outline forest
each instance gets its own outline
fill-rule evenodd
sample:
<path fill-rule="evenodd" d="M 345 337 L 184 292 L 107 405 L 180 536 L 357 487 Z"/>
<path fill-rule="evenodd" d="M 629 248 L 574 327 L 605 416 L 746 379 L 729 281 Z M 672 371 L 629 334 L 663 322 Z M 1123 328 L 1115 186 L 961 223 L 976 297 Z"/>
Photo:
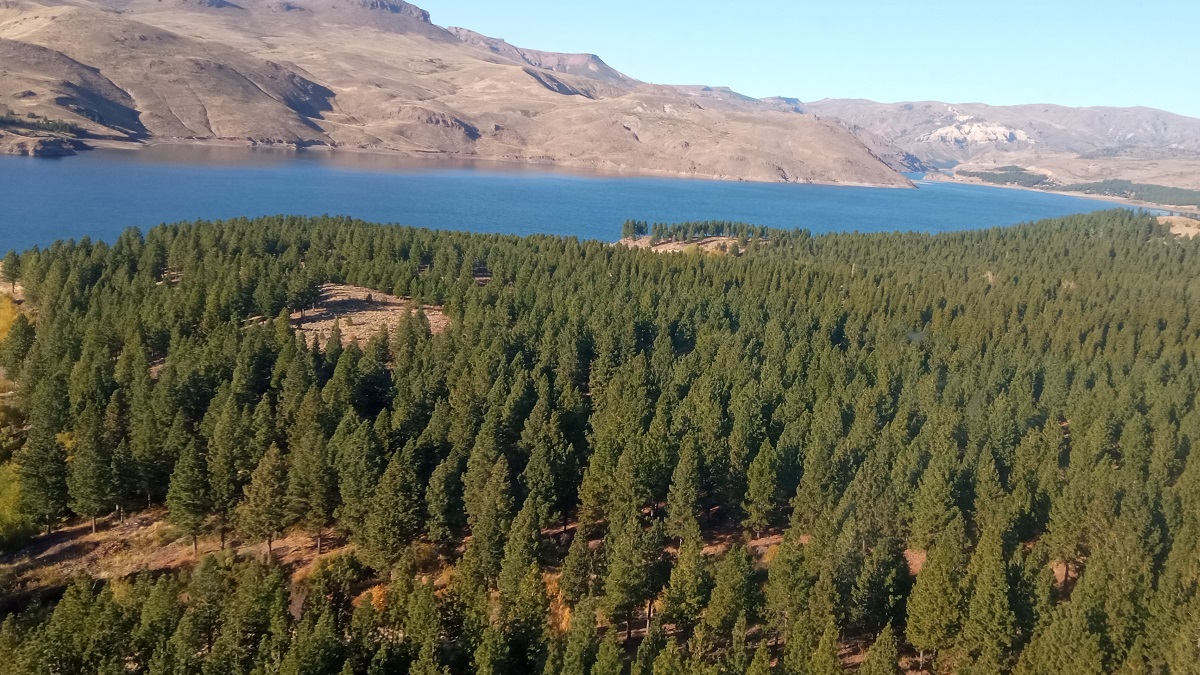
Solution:
<path fill-rule="evenodd" d="M 69 241 L 5 257 L 4 281 L 22 286 L 25 301 L 0 347 L 0 362 L 16 389 L 5 417 L 17 509 L 28 531 L 3 546 L 72 524 L 103 528 L 146 509 L 165 509 L 176 540 L 222 547 L 172 571 L 74 582 L 6 609 L 0 632 L 0 675 L 74 673 L 181 675 L 625 675 L 878 675 L 908 672 L 1045 675 L 1200 673 L 1200 462 L 1189 454 L 1199 435 L 1200 332 L 1190 319 L 1200 300 L 1200 241 L 1175 237 L 1150 214 L 1116 210 L 1003 228 L 944 234 L 814 234 L 729 224 L 626 225 L 634 237 L 739 236 L 738 254 L 662 253 L 573 238 L 436 232 L 335 218 L 276 217 L 173 224 L 124 234 L 113 242 Z M 291 321 L 333 281 L 440 307 L 450 325 L 436 334 L 421 311 L 403 314 L 368 340 L 306 340 Z M 323 555 L 301 576 L 271 554 L 274 541 L 300 533 Z"/>
<path fill-rule="evenodd" d="M 1044 187 L 1050 181 L 1049 176 L 1031 172 L 1016 166 L 999 167 L 996 171 L 958 171 L 957 175 L 976 178 L 985 182 L 1000 185 L 1015 185 L 1023 187 Z"/>
<path fill-rule="evenodd" d="M 1200 206 L 1200 191 L 1142 183 L 1136 183 L 1126 180 L 1107 180 L 1099 182 L 1063 186 L 1055 189 L 1062 191 L 1077 192 L 1122 197 L 1153 203 L 1180 206 Z"/>

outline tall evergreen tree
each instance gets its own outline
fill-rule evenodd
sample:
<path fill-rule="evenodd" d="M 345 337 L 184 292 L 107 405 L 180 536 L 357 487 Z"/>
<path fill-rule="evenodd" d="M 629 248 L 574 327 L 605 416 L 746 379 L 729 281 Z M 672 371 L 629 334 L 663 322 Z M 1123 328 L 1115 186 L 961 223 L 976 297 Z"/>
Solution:
<path fill-rule="evenodd" d="M 204 461 L 194 439 L 186 443 L 175 465 L 167 495 L 168 517 L 171 523 L 178 527 L 191 537 L 194 555 L 198 554 L 198 537 L 202 530 L 210 508 L 209 485 Z"/>
<path fill-rule="evenodd" d="M 410 442 L 403 451 L 394 455 L 383 475 L 374 496 L 361 538 L 361 542 L 367 558 L 380 569 L 388 569 L 396 562 L 418 534 L 422 523 L 420 498 L 422 490 L 415 469 L 415 443 Z"/>
<path fill-rule="evenodd" d="M 861 675 L 902 675 L 902 671 L 899 665 L 899 658 L 898 647 L 894 633 L 889 623 L 878 636 L 868 652 L 865 660 L 859 671 Z"/>
<path fill-rule="evenodd" d="M 89 519 L 94 534 L 99 515 L 113 507 L 115 499 L 112 454 L 103 437 L 100 416 L 94 408 L 89 407 L 80 417 L 75 429 L 75 444 L 72 454 L 67 480 L 71 509 L 77 514 Z"/>
<path fill-rule="evenodd" d="M 259 462 L 246 489 L 245 499 L 238 511 L 238 527 L 248 538 L 265 539 L 268 560 L 272 553 L 272 545 L 275 538 L 282 533 L 287 521 L 287 463 L 277 445 L 272 444 Z"/>
<path fill-rule="evenodd" d="M 955 517 L 936 542 L 919 574 L 908 604 L 907 634 L 909 642 L 921 651 L 923 660 L 925 652 L 937 652 L 952 647 L 962 621 L 963 597 L 963 581 L 966 571 L 964 556 L 965 538 L 961 517 Z"/>

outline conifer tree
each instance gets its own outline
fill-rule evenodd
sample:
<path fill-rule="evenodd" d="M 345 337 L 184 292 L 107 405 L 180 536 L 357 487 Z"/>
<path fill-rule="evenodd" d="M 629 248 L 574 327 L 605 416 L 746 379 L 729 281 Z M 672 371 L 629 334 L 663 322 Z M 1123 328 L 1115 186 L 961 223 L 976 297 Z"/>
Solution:
<path fill-rule="evenodd" d="M 591 675 L 622 675 L 624 668 L 623 654 L 617 641 L 616 631 L 611 629 L 606 632 L 604 639 L 600 643 L 595 662 L 591 671 Z"/>
<path fill-rule="evenodd" d="M 515 597 L 519 592 L 522 581 L 530 565 L 537 564 L 541 544 L 539 514 L 543 512 L 536 495 L 530 495 L 510 527 L 504 548 L 504 554 L 498 579 L 498 588 L 502 597 Z"/>
<path fill-rule="evenodd" d="M 808 675 L 838 675 L 843 672 L 838 654 L 839 644 L 839 630 L 833 622 L 829 620 L 822 634 L 809 664 Z"/>
<path fill-rule="evenodd" d="M 614 622 L 620 620 L 626 624 L 627 637 L 631 634 L 634 612 L 647 589 L 648 578 L 646 540 L 636 505 L 622 504 L 620 513 L 610 522 L 609 532 L 604 541 L 607 560 L 607 574 L 604 581 L 605 608 Z"/>
<path fill-rule="evenodd" d="M 765 640 L 759 642 L 758 646 L 755 650 L 753 658 L 746 672 L 746 675 L 772 675 L 771 656 Z"/>
<path fill-rule="evenodd" d="M 673 473 L 668 494 L 667 506 L 668 512 L 667 533 L 681 542 L 687 537 L 700 534 L 695 515 L 699 500 L 700 462 L 699 450 L 693 440 L 685 440 L 681 447 L 680 456 Z"/>
<path fill-rule="evenodd" d="M 916 583 L 908 601 L 907 635 L 909 642 L 922 652 L 922 660 L 925 652 L 937 652 L 953 646 L 962 618 L 963 596 L 962 582 L 966 571 L 964 558 L 965 538 L 961 517 L 956 516 L 937 540 L 917 578 Z"/>
<path fill-rule="evenodd" d="M 25 444 L 16 456 L 17 473 L 20 487 L 20 510 L 48 533 L 66 510 L 68 500 L 66 451 L 51 432 L 41 427 L 34 427 L 30 432 Z"/>
<path fill-rule="evenodd" d="M 764 440 L 758 453 L 750 464 L 748 480 L 748 489 L 742 509 L 747 515 L 744 525 L 754 533 L 759 534 L 771 524 L 771 517 L 775 510 L 778 485 L 778 475 L 781 462 L 778 451 L 769 440 Z"/>
<path fill-rule="evenodd" d="M 335 459 L 335 465 L 338 477 L 339 503 L 335 515 L 340 525 L 353 534 L 362 533 L 382 471 L 370 424 L 351 417 L 343 420 L 330 443 Z"/>
<path fill-rule="evenodd" d="M 562 564 L 559 580 L 560 593 L 564 601 L 569 605 L 573 606 L 591 592 L 591 585 L 593 554 L 589 547 L 589 543 L 582 527 L 578 527 L 575 533 Z"/>
<path fill-rule="evenodd" d="M 10 284 L 10 294 L 16 295 L 16 283 L 21 279 L 21 260 L 15 251 L 9 250 L 0 264 L 0 278 L 5 282 Z"/>
<path fill-rule="evenodd" d="M 204 460 L 200 454 L 194 439 L 185 444 L 172 473 L 167 495 L 168 517 L 169 521 L 192 538 L 194 556 L 198 554 L 198 538 L 210 509 L 209 489 Z"/>
<path fill-rule="evenodd" d="M 684 656 L 675 638 L 671 637 L 662 651 L 658 653 L 653 662 L 652 675 L 687 675 L 688 671 L 685 663 Z"/>
<path fill-rule="evenodd" d="M 67 480 L 71 509 L 77 514 L 90 520 L 92 532 L 96 531 L 97 517 L 113 507 L 115 495 L 112 455 L 103 438 L 100 419 L 95 409 L 89 407 L 80 417 L 75 432 L 75 446 L 73 450 Z"/>
<path fill-rule="evenodd" d="M 1008 568 L 1000 533 L 993 530 L 985 533 L 972 557 L 968 570 L 971 581 L 971 591 L 968 610 L 962 625 L 959 641 L 972 663 L 971 672 L 993 672 L 1006 669 L 1010 665 L 1010 655 L 1016 630 L 1016 618 L 1011 606 Z"/>
<path fill-rule="evenodd" d="M 322 552 L 322 539 L 324 531 L 332 523 L 336 502 L 336 477 L 330 463 L 325 437 L 317 419 L 309 417 L 297 420 L 298 430 L 290 444 L 290 465 L 288 475 L 288 496 L 289 518 L 314 535 L 316 540 L 318 555 Z M 315 403 L 316 398 L 314 389 L 306 398 L 306 402 Z"/>
<path fill-rule="evenodd" d="M 266 555 L 270 560 L 273 540 L 283 531 L 286 524 L 287 512 L 287 463 L 277 445 L 272 444 L 259 462 L 246 489 L 246 497 L 238 511 L 238 526 L 246 536 L 256 539 L 265 539 L 267 548 Z"/>
<path fill-rule="evenodd" d="M 898 648 L 894 632 L 889 624 L 880 633 L 871 647 L 859 672 L 863 675 L 902 675 L 899 663 Z"/>
<path fill-rule="evenodd" d="M 578 606 L 571 618 L 570 630 L 567 635 L 561 670 L 561 675 L 588 675 L 595 657 L 596 641 L 595 616 L 595 609 L 591 602 L 586 601 Z"/>
<path fill-rule="evenodd" d="M 252 440 L 249 427 L 235 397 L 230 393 L 218 414 L 208 445 L 206 456 L 213 512 L 216 517 L 223 551 L 227 531 L 232 524 L 236 507 L 242 496 L 245 482 L 252 468 L 247 466 L 248 460 L 247 451 Z"/>
<path fill-rule="evenodd" d="M 403 451 L 394 455 L 383 475 L 374 495 L 361 538 L 361 542 L 368 559 L 380 569 L 387 569 L 398 560 L 419 532 L 422 520 L 420 496 L 421 490 L 415 470 L 415 443 L 410 442 Z"/>
<path fill-rule="evenodd" d="M 498 625 L 489 625 L 484 631 L 482 638 L 472 657 L 472 672 L 478 675 L 502 675 L 509 672 L 509 657 L 507 637 L 503 628 Z"/>
<path fill-rule="evenodd" d="M 703 544 L 698 535 L 689 535 L 683 542 L 670 573 L 670 577 L 664 597 L 663 617 L 665 621 L 676 623 L 685 629 L 696 624 L 706 604 L 709 585 L 708 577 L 701 552 Z"/>
<path fill-rule="evenodd" d="M 707 607 L 704 612 L 703 622 L 713 636 L 727 636 L 732 631 L 740 613 L 754 610 L 752 585 L 753 565 L 749 553 L 743 545 L 736 545 L 727 552 L 718 565 L 715 576 L 715 585 Z"/>
<path fill-rule="evenodd" d="M 493 466 L 481 497 L 481 511 L 472 528 L 472 538 L 463 559 L 463 565 L 468 573 L 480 586 L 488 587 L 497 579 L 503 559 L 505 536 L 510 526 L 512 505 L 509 489 L 509 473 L 507 461 L 501 456 Z"/>
<path fill-rule="evenodd" d="M 426 522 L 426 531 L 430 540 L 444 549 L 452 549 L 457 543 L 458 537 L 466 523 L 464 514 L 462 473 L 465 467 L 465 453 L 455 447 L 448 457 L 438 464 L 431 475 L 425 493 L 425 501 L 428 518 Z"/>

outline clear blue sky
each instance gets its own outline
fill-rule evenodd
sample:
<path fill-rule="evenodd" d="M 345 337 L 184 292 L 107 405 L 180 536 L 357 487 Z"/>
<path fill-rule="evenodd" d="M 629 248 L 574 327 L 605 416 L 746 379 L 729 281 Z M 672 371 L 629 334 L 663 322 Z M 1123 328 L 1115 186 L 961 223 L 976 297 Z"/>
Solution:
<path fill-rule="evenodd" d="M 549 0 L 412 0 L 431 12 L 434 23 L 466 27 L 532 49 L 596 53 L 612 66 L 636 78 L 656 83 L 724 85 L 753 96 L 787 95 L 803 99 L 858 97 L 882 101 L 927 100 L 1004 104 L 1053 103 L 1068 105 L 1146 105 L 1200 118 L 1200 0 L 861 0 L 752 0 L 739 2 L 708 0 L 608 0 L 604 2 Z"/>

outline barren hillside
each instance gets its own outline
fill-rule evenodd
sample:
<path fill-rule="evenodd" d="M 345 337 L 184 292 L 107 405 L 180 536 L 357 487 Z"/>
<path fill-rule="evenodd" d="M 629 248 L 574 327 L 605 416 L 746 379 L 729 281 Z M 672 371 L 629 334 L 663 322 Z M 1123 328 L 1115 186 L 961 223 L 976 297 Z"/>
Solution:
<path fill-rule="evenodd" d="M 801 104 L 803 111 L 838 118 L 853 128 L 860 128 L 927 162 L 947 166 L 962 164 L 964 169 L 986 170 L 990 167 L 1014 165 L 1051 176 L 1056 181 L 1065 184 L 1120 179 L 1191 189 L 1200 188 L 1200 120 L 1149 108 L 1075 108 L 1053 105 L 992 106 L 978 103 L 952 104 L 931 101 L 888 103 L 849 99 L 829 99 Z"/>
<path fill-rule="evenodd" d="M 907 186 L 908 182 L 838 123 L 771 105 L 725 106 L 666 87 L 645 84 L 617 72 L 592 55 L 566 55 L 523 49 L 465 30 L 447 31 L 431 23 L 427 13 L 409 4 L 387 0 L 250 0 L 236 4 L 213 0 L 3 0 L 0 13 L 0 105 L 19 115 L 30 113 L 80 124 L 91 134 L 133 140 L 220 139 L 299 146 L 321 145 L 393 151 L 410 155 L 433 155 L 555 163 L 579 167 L 729 179 Z"/>

